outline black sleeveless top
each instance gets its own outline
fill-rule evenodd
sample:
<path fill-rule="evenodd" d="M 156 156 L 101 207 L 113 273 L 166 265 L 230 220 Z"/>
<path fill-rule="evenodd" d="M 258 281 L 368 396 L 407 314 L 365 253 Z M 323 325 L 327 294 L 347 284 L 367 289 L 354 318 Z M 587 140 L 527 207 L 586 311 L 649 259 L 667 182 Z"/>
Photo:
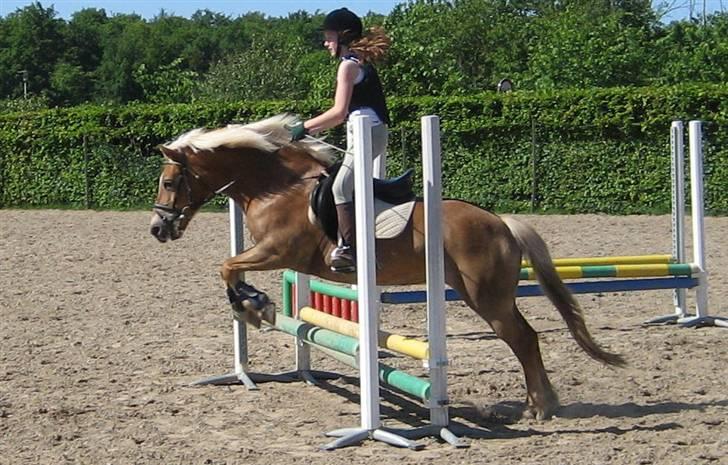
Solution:
<path fill-rule="evenodd" d="M 381 82 L 375 68 L 370 64 L 359 64 L 364 74 L 362 81 L 354 85 L 352 94 L 348 110 L 349 113 L 364 107 L 369 107 L 373 109 L 381 121 L 389 126 L 390 123 L 389 114 Z M 359 62 L 358 58 L 354 55 L 350 55 L 342 58 L 347 59 L 353 59 Z"/>

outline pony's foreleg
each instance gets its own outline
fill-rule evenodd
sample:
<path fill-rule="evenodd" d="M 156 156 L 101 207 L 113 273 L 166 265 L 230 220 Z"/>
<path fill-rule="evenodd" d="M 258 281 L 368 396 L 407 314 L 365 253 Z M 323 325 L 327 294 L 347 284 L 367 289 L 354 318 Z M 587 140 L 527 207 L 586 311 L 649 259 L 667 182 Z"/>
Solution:
<path fill-rule="evenodd" d="M 248 323 L 259 328 L 262 320 L 275 324 L 275 309 L 267 295 L 241 279 L 242 274 L 248 271 L 258 271 L 278 269 L 283 266 L 279 257 L 273 249 L 262 244 L 257 244 L 239 255 L 226 259 L 221 268 L 221 275 L 227 286 L 227 294 L 231 304 L 234 318 Z"/>

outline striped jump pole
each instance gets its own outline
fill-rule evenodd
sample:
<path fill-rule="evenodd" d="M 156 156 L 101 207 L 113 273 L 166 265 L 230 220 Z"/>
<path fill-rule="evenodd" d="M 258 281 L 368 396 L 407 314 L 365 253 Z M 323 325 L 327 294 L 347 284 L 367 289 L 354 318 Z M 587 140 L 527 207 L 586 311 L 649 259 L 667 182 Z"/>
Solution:
<path fill-rule="evenodd" d="M 210 377 L 191 383 L 195 385 L 225 385 L 241 383 L 249 389 L 258 390 L 256 383 L 263 381 L 263 376 L 255 374 L 248 374 L 248 367 L 247 326 L 244 322 L 233 319 L 233 335 L 234 355 L 233 372 L 228 374 Z M 229 199 L 228 203 L 229 219 L 230 256 L 236 256 L 244 251 L 244 243 L 243 228 L 244 223 L 242 210 L 237 206 L 233 200 Z"/>
<path fill-rule="evenodd" d="M 357 337 L 342 333 L 341 328 L 330 329 L 316 324 L 309 323 L 307 319 L 301 320 L 279 315 L 275 327 L 279 330 L 304 340 L 308 345 L 312 345 L 320 349 L 327 349 L 326 353 L 349 365 L 358 366 L 360 355 L 360 343 Z M 379 362 L 377 370 L 379 381 L 420 399 L 424 402 L 428 401 L 430 397 L 431 383 L 427 381 L 383 364 Z M 309 307 L 304 307 L 303 310 L 320 313 L 330 318 L 337 319 Z M 338 319 L 342 322 L 355 325 L 357 324 Z"/>
<path fill-rule="evenodd" d="M 284 315 L 290 316 L 294 316 L 294 309 L 306 305 L 325 312 L 325 307 L 323 301 L 325 295 L 331 297 L 334 307 L 339 306 L 340 312 L 338 316 L 335 311 L 331 314 L 353 322 L 358 322 L 358 307 L 357 303 L 358 295 L 356 290 L 343 286 L 315 280 L 307 278 L 306 282 L 310 290 L 310 295 L 308 300 L 300 300 L 300 305 L 294 305 L 294 295 L 298 273 L 288 270 L 283 273 L 282 294 L 282 311 Z"/>
<path fill-rule="evenodd" d="M 626 265 L 564 266 L 556 267 L 557 274 L 563 279 L 573 279 L 620 278 L 615 280 L 578 282 L 565 282 L 566 286 L 572 293 L 577 294 L 664 289 L 684 289 L 695 288 L 699 286 L 700 269 L 695 264 L 675 263 L 656 263 L 658 264 Z M 398 304 L 424 303 L 428 297 L 425 291 L 396 291 L 382 293 L 380 298 L 383 303 Z M 544 296 L 539 284 L 521 284 L 518 289 L 517 296 L 522 297 Z M 520 280 L 534 280 L 535 276 L 532 268 L 522 268 L 520 272 Z M 444 294 L 447 301 L 461 301 L 460 295 L 452 289 L 447 289 Z"/>
<path fill-rule="evenodd" d="M 303 307 L 299 309 L 299 316 L 301 320 L 319 327 L 336 332 L 340 334 L 355 338 L 359 338 L 359 324 L 327 314 L 319 310 L 309 307 Z M 406 337 L 379 330 L 378 335 L 378 341 L 379 347 L 387 349 L 397 353 L 421 360 L 425 360 L 429 358 L 429 344 L 419 340 Z"/>
<path fill-rule="evenodd" d="M 684 130 L 682 121 L 673 121 L 671 125 L 671 134 L 670 138 L 671 148 L 671 203 L 672 249 L 673 256 L 677 263 L 686 263 L 685 248 L 685 177 L 684 160 Z M 672 322 L 687 315 L 686 289 L 674 289 L 673 298 L 675 309 Z"/>
<path fill-rule="evenodd" d="M 613 265 L 587 266 L 557 266 L 556 271 L 560 278 L 565 279 L 596 278 L 605 278 L 609 277 L 626 278 L 630 278 L 664 276 L 686 276 L 699 275 L 700 269 L 696 264 L 676 263 L 671 264 Z M 536 276 L 533 268 L 522 268 L 519 277 L 522 280 L 535 280 Z"/>
<path fill-rule="evenodd" d="M 684 126 L 682 121 L 675 121 L 671 122 L 670 138 L 671 160 L 671 210 L 672 248 L 673 258 L 679 263 L 685 263 L 686 258 L 685 253 L 685 180 L 684 157 Z M 657 324 L 674 323 L 687 316 L 686 289 L 675 289 L 673 295 L 675 310 L 673 314 L 653 318 L 645 322 L 645 324 Z"/>
<path fill-rule="evenodd" d="M 667 264 L 675 261 L 672 255 L 668 254 L 660 254 L 656 255 L 617 256 L 587 257 L 559 258 L 553 259 L 555 267 L 568 266 L 589 266 L 612 265 L 628 265 L 651 264 Z M 524 267 L 530 267 L 530 262 L 527 260 L 523 260 L 521 266 Z M 680 263 L 682 261 L 676 260 Z"/>
<path fill-rule="evenodd" d="M 425 208 L 426 275 L 427 291 L 427 332 L 430 351 L 428 362 L 429 375 L 432 383 L 431 399 L 429 403 L 430 425 L 416 429 L 411 436 L 417 438 L 428 436 L 438 436 L 456 447 L 467 447 L 468 443 L 451 431 L 448 411 L 449 405 L 447 386 L 447 372 L 448 362 L 446 346 L 445 295 L 444 249 L 442 233 L 442 201 L 440 123 L 439 116 L 426 116 L 421 119 L 422 131 L 423 184 Z"/>

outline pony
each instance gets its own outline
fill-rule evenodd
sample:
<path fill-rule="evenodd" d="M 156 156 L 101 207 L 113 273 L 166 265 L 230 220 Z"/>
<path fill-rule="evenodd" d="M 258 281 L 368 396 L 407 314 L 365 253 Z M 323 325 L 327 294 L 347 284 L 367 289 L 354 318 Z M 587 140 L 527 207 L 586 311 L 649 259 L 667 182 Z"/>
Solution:
<path fill-rule="evenodd" d="M 259 327 L 262 319 L 274 323 L 275 313 L 266 294 L 240 279 L 240 274 L 252 271 L 290 269 L 341 283 L 354 283 L 357 275 L 334 273 L 326 261 L 335 244 L 309 216 L 309 198 L 321 175 L 337 159 L 330 147 L 320 141 L 291 141 L 288 128 L 298 120 L 295 116 L 284 114 L 246 125 L 236 124 L 212 130 L 195 129 L 159 147 L 164 157 L 150 228 L 151 234 L 161 242 L 179 239 L 198 210 L 216 194 L 224 194 L 233 199 L 245 214 L 246 225 L 255 244 L 238 255 L 225 260 L 221 268 L 221 275 L 237 317 Z M 558 275 L 545 242 L 532 227 L 512 217 L 501 217 L 462 200 L 443 200 L 442 226 L 446 283 L 458 292 L 468 306 L 478 314 L 511 349 L 522 366 L 526 384 L 526 416 L 541 419 L 549 418 L 559 407 L 558 397 L 548 377 L 542 360 L 537 334 L 517 308 L 516 296 L 522 257 L 529 258 L 545 295 L 557 309 L 579 347 L 590 357 L 607 365 L 622 366 L 626 363 L 621 356 L 604 350 L 590 335 L 581 309 Z M 424 210 L 422 200 L 417 198 L 407 225 L 397 237 L 376 240 L 377 283 L 384 286 L 422 284 L 425 278 Z"/>

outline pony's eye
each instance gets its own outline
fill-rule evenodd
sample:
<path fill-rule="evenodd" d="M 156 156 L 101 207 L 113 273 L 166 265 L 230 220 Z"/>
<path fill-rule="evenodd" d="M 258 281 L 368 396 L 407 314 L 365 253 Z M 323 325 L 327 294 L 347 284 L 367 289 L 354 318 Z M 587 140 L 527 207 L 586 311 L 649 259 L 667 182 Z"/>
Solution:
<path fill-rule="evenodd" d="M 163 187 L 167 190 L 174 190 L 175 186 L 175 184 L 174 180 L 170 179 L 165 179 L 163 182 Z"/>

